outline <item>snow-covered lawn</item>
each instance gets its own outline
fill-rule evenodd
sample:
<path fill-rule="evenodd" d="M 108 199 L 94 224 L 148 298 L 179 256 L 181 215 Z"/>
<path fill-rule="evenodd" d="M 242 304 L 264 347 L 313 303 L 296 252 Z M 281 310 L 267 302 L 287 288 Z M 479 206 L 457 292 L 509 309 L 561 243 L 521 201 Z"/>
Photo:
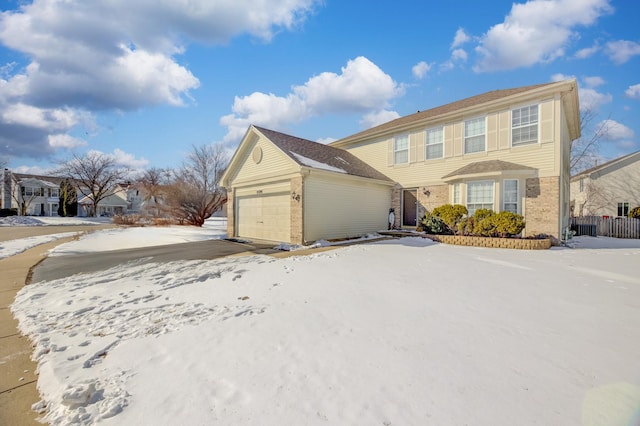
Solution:
<path fill-rule="evenodd" d="M 283 259 L 264 256 L 226 258 L 209 261 L 185 261 L 162 264 L 129 264 L 94 274 L 32 284 L 20 291 L 12 307 L 22 330 L 34 340 L 39 369 L 38 386 L 47 409 L 46 420 L 55 424 L 172 425 L 176 424 L 343 425 L 628 425 L 638 421 L 640 396 L 640 241 L 581 237 L 573 241 L 575 248 L 556 248 L 544 251 L 517 251 L 449 246 L 420 238 L 381 241 Z M 136 228 L 117 232 L 103 231 L 58 250 L 58 256 L 104 246 Z M 159 234 L 173 228 L 157 228 Z"/>

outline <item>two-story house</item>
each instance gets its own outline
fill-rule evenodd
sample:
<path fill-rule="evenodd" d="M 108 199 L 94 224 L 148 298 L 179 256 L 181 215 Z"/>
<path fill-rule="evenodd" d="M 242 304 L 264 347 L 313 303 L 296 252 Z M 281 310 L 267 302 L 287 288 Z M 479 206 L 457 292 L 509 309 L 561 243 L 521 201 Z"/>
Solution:
<path fill-rule="evenodd" d="M 228 232 L 230 236 L 301 243 L 327 238 L 347 237 L 386 229 L 389 209 L 395 211 L 395 226 L 413 228 L 425 211 L 447 203 L 466 205 L 471 214 L 478 208 L 513 211 L 523 215 L 526 221 L 525 235 L 545 234 L 561 240 L 569 221 L 570 142 L 580 136 L 580 124 L 577 85 L 574 79 L 564 81 L 493 91 L 400 118 L 333 142 L 328 146 L 254 126 L 250 127 L 235 153 L 223 178 L 223 184 L 228 190 Z"/>
<path fill-rule="evenodd" d="M 56 216 L 59 204 L 59 191 L 60 183 L 62 179 L 54 177 L 32 175 L 13 173 L 7 169 L 3 169 L 2 187 L 0 190 L 0 200 L 3 202 L 1 208 L 16 208 L 19 215 L 48 216 Z"/>
<path fill-rule="evenodd" d="M 593 167 L 576 174 L 571 179 L 571 208 L 574 216 L 598 216 L 621 217 L 627 216 L 630 210 L 640 206 L 640 150 Z"/>

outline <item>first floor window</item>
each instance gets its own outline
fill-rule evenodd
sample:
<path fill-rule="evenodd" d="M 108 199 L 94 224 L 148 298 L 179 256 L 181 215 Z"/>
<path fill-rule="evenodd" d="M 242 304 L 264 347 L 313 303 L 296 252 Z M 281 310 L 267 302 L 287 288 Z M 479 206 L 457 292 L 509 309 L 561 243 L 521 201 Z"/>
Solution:
<path fill-rule="evenodd" d="M 426 143 L 425 150 L 426 154 L 425 159 L 435 159 L 443 157 L 443 128 L 439 127 L 441 128 L 429 129 L 426 132 Z"/>
<path fill-rule="evenodd" d="M 453 204 L 461 204 L 461 200 L 460 183 L 457 183 L 453 185 Z"/>
<path fill-rule="evenodd" d="M 580 192 L 584 192 L 584 178 L 580 178 L 579 184 L 580 186 L 579 192 L 580 190 Z"/>
<path fill-rule="evenodd" d="M 409 151 L 409 140 L 408 135 L 402 135 L 404 136 L 399 136 L 395 138 L 394 145 L 394 164 L 403 164 L 408 163 Z"/>
<path fill-rule="evenodd" d="M 503 180 L 503 211 L 509 211 L 514 213 L 518 213 L 518 180 L 516 179 Z"/>
<path fill-rule="evenodd" d="M 494 209 L 494 181 L 473 181 L 467 183 L 467 207 L 469 216 L 473 215 L 477 209 Z"/>
<path fill-rule="evenodd" d="M 623 203 L 618 203 L 617 212 L 617 216 L 628 216 L 629 210 L 629 203 L 627 202 L 621 202 Z"/>

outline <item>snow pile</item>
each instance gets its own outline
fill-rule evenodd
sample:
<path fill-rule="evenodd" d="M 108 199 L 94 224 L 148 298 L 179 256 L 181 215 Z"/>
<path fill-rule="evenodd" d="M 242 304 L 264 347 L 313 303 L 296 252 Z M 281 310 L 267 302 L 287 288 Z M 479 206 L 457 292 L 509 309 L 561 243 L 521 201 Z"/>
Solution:
<path fill-rule="evenodd" d="M 39 236 L 28 237 L 22 238 L 18 240 L 0 241 L 0 259 L 21 253 L 33 247 L 63 238 L 72 237 L 81 234 L 78 232 L 69 232 L 67 233 L 63 233 Z"/>
<path fill-rule="evenodd" d="M 78 253 L 86 253 L 154 246 L 226 238 L 226 227 L 223 227 L 222 222 L 214 222 L 205 227 L 183 226 L 151 227 L 116 228 L 94 232 L 84 235 L 77 241 L 57 246 L 50 252 L 50 256 L 59 256 L 72 255 Z"/>
<path fill-rule="evenodd" d="M 74 217 L 54 217 L 40 216 L 36 217 L 30 216 L 9 216 L 4 218 L 0 218 L 0 226 L 58 226 L 87 225 L 94 225 L 98 224 L 111 223 L 111 218 L 96 218 Z"/>
<path fill-rule="evenodd" d="M 348 173 L 343 169 L 339 168 L 311 159 L 295 152 L 291 152 L 301 164 L 310 167 L 323 170 L 336 172 L 343 173 Z"/>
<path fill-rule="evenodd" d="M 491 425 L 518 424 L 584 424 L 617 416 L 629 425 L 640 403 L 637 362 L 640 357 L 638 329 L 640 290 L 640 248 L 590 249 L 557 248 L 544 251 L 525 251 L 449 246 L 418 237 L 356 245 L 304 256 L 281 259 L 259 256 L 152 264 L 131 263 L 97 273 L 28 285 L 20 291 L 12 308 L 22 330 L 34 341 L 40 374 L 38 384 L 51 424 L 267 424 L 462 424 Z M 103 234 L 105 244 L 115 235 Z"/>

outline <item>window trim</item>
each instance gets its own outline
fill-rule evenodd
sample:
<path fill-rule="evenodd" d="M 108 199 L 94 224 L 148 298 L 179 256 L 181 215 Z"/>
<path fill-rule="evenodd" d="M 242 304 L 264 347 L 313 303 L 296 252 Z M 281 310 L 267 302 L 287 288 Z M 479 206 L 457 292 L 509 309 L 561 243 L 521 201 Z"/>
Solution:
<path fill-rule="evenodd" d="M 515 181 L 516 185 L 515 190 L 515 209 L 514 213 L 518 213 L 519 215 L 520 209 L 520 186 L 519 179 L 509 178 L 511 179 L 503 179 L 502 184 L 502 211 L 513 211 L 506 208 L 506 182 Z M 508 204 L 513 204 L 512 202 Z"/>
<path fill-rule="evenodd" d="M 424 154 L 425 160 L 433 160 L 440 159 L 444 158 L 445 154 L 444 139 L 445 141 L 445 131 L 444 126 L 436 126 L 438 127 L 433 127 L 425 129 L 425 137 Z M 428 153 L 428 147 L 433 146 L 438 146 L 439 144 L 441 147 L 441 155 L 438 157 L 429 158 Z M 441 134 L 441 140 L 439 143 L 435 143 L 429 144 L 429 133 L 432 131 L 436 131 L 439 130 Z"/>
<path fill-rule="evenodd" d="M 393 144 L 393 155 L 394 165 L 400 165 L 409 164 L 409 157 L 410 139 L 408 134 L 401 134 L 403 135 L 398 135 L 394 137 Z M 397 143 L 400 138 L 406 138 L 406 148 L 402 149 L 397 149 Z M 397 162 L 397 154 L 406 151 L 406 161 L 402 162 Z"/>
<path fill-rule="evenodd" d="M 486 152 L 487 148 L 487 127 L 486 122 L 487 116 L 482 116 L 484 117 L 479 117 L 471 118 L 464 120 L 463 127 L 463 152 L 465 155 Z M 483 149 L 481 150 L 467 152 L 467 138 L 480 137 L 480 134 L 476 134 L 471 136 L 467 136 L 467 127 L 469 122 L 474 121 L 480 121 L 481 119 L 483 122 L 483 133 L 481 134 L 483 137 Z"/>
<path fill-rule="evenodd" d="M 470 181 L 466 182 L 466 198 L 465 205 L 469 211 L 470 217 L 478 208 L 472 210 L 469 208 L 469 204 L 477 204 L 484 205 L 489 203 L 480 203 L 476 202 L 474 203 L 470 203 L 470 194 L 469 192 L 470 188 L 473 184 L 490 183 L 491 185 L 491 190 L 492 196 L 491 207 L 478 207 L 481 208 L 489 208 L 495 211 L 495 188 L 496 180 L 485 179 L 483 180 L 478 180 Z"/>
<path fill-rule="evenodd" d="M 536 104 L 524 105 L 516 108 L 512 108 L 510 112 L 511 116 L 510 133 L 510 137 L 511 147 L 518 147 L 530 145 L 539 144 L 540 142 L 540 103 Z M 536 107 L 537 111 L 536 122 L 533 124 L 521 125 L 514 127 L 513 120 L 513 115 L 514 111 L 532 107 Z M 513 135 L 514 129 L 521 129 L 527 127 L 533 127 L 534 125 L 536 128 L 536 136 L 535 140 L 528 140 L 525 142 L 519 142 L 514 144 L 514 140 Z"/>

